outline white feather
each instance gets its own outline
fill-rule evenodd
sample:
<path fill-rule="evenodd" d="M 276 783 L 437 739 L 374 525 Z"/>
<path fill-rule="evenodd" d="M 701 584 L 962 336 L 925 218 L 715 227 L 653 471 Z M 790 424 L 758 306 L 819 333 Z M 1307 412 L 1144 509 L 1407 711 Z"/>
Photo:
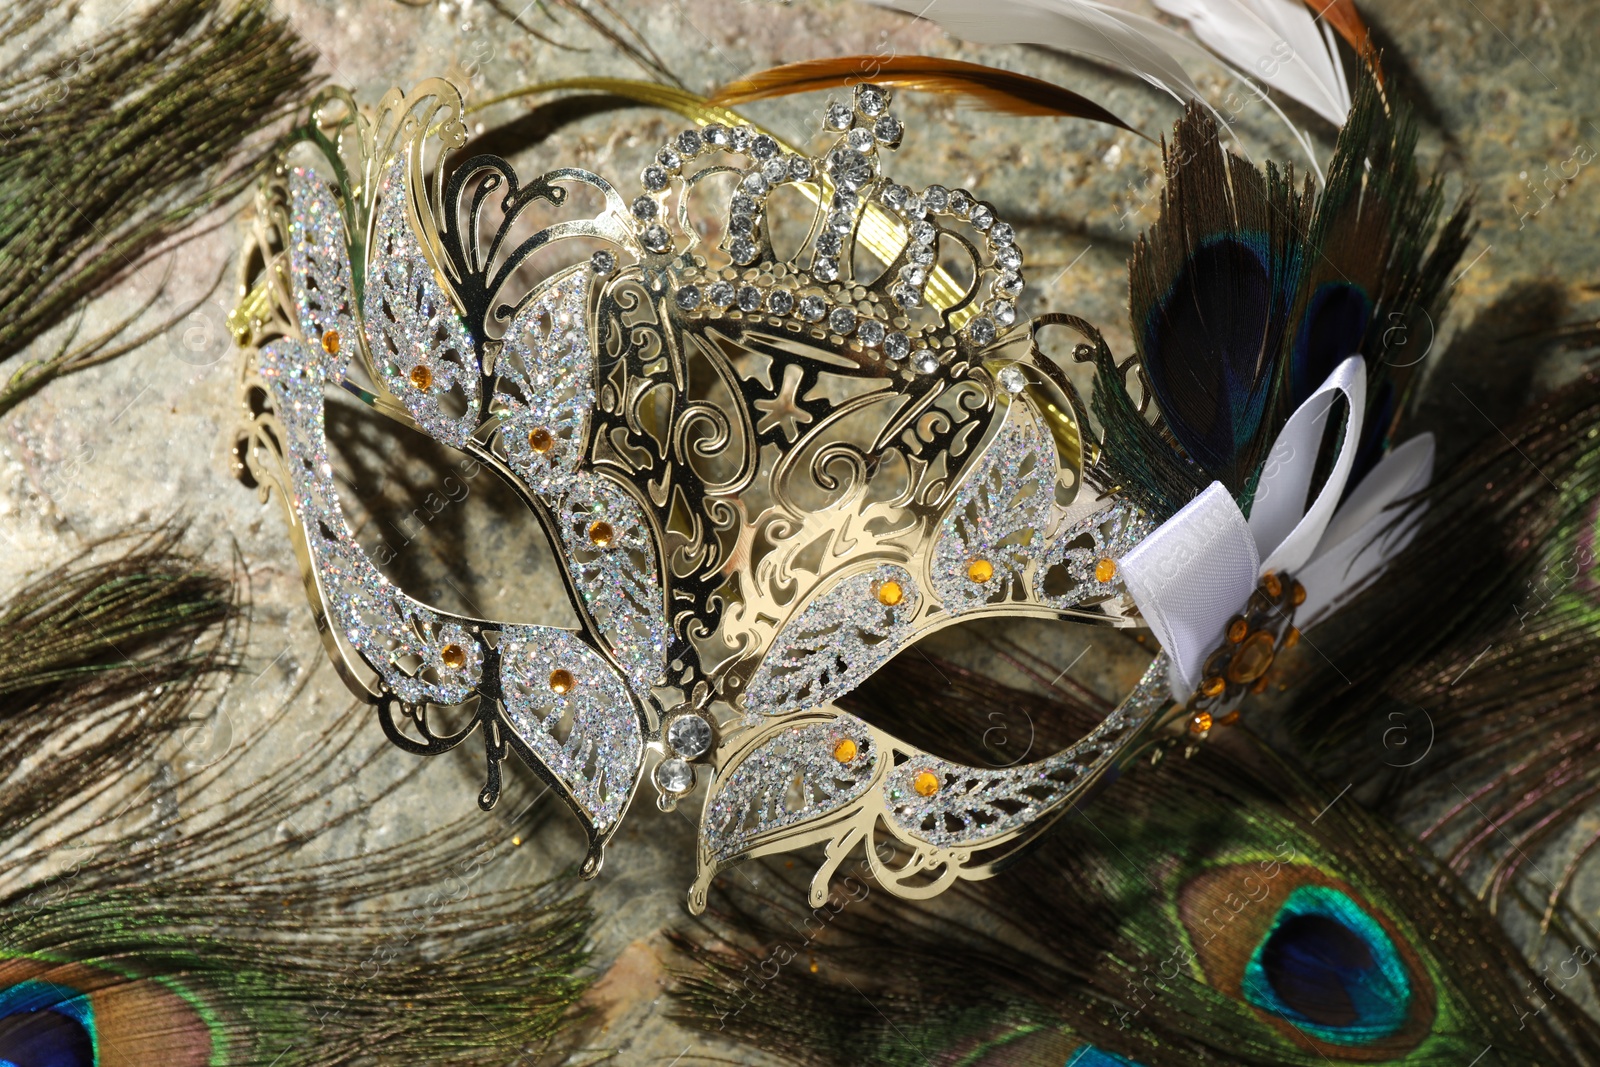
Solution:
<path fill-rule="evenodd" d="M 1162 11 L 1187 21 L 1198 39 L 1230 65 L 1307 106 L 1336 125 L 1342 124 L 1349 111 L 1350 95 L 1335 43 L 1301 0 L 1153 0 Z"/>

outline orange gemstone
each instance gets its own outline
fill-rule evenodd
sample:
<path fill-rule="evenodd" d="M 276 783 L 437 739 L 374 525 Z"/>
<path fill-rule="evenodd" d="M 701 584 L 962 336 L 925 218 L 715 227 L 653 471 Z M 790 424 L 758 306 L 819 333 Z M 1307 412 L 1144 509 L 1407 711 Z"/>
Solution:
<path fill-rule="evenodd" d="M 991 580 L 994 574 L 994 568 L 991 562 L 985 559 L 979 558 L 971 561 L 966 572 L 971 581 L 982 584 Z"/>
<path fill-rule="evenodd" d="M 340 335 L 336 330 L 330 329 L 324 332 L 321 339 L 322 346 L 327 354 L 336 355 L 340 349 Z"/>
<path fill-rule="evenodd" d="M 927 770 L 918 773 L 913 780 L 913 787 L 918 794 L 924 797 L 931 797 L 938 793 L 940 786 L 940 781 L 937 775 Z"/>
<path fill-rule="evenodd" d="M 1190 721 L 1190 730 L 1192 734 L 1201 735 L 1209 732 L 1213 724 L 1213 716 L 1208 712 L 1201 711 L 1194 715 Z"/>
<path fill-rule="evenodd" d="M 1201 683 L 1200 690 L 1202 696 L 1210 698 L 1221 695 L 1225 689 L 1226 684 L 1223 678 L 1219 676 L 1212 676 L 1207 678 Z"/>
<path fill-rule="evenodd" d="M 1283 638 L 1281 647 L 1287 650 L 1296 646 L 1300 638 L 1300 631 L 1296 627 L 1291 627 L 1285 634 Z"/>
<path fill-rule="evenodd" d="M 1255 682 L 1251 687 L 1251 693 L 1258 694 L 1263 692 L 1268 688 L 1269 678 L 1264 675 Z"/>
<path fill-rule="evenodd" d="M 1269 572 L 1261 577 L 1260 586 L 1272 600 L 1276 600 L 1282 596 L 1283 588 L 1281 580 L 1275 573 Z"/>
<path fill-rule="evenodd" d="M 1298 581 L 1292 581 L 1290 589 L 1290 597 L 1292 605 L 1297 607 L 1303 604 L 1306 598 L 1306 591 L 1303 585 Z"/>
<path fill-rule="evenodd" d="M 887 580 L 878 584 L 876 590 L 876 596 L 879 602 L 886 606 L 894 606 L 903 601 L 905 591 L 899 582 L 892 580 Z"/>
<path fill-rule="evenodd" d="M 612 544 L 615 536 L 615 532 L 612 526 L 603 520 L 599 520 L 590 525 L 587 532 L 588 539 L 594 545 L 601 548 L 605 548 Z"/>
<path fill-rule="evenodd" d="M 1248 636 L 1249 630 L 1247 621 L 1241 617 L 1235 617 L 1228 625 L 1226 635 L 1227 641 L 1233 644 L 1239 644 Z"/>
<path fill-rule="evenodd" d="M 833 749 L 833 757 L 842 764 L 847 764 L 853 761 L 858 755 L 858 747 L 855 741 L 849 738 L 841 738 L 835 745 Z"/>
<path fill-rule="evenodd" d="M 452 670 L 461 670 L 467 665 L 467 653 L 459 644 L 451 643 L 445 645 L 441 651 L 441 658 L 444 665 Z"/>
<path fill-rule="evenodd" d="M 1275 655 L 1274 642 L 1271 634 L 1266 631 L 1255 631 L 1239 646 L 1227 670 L 1228 681 L 1238 684 L 1252 683 L 1263 676 L 1271 666 Z"/>
<path fill-rule="evenodd" d="M 542 426 L 531 431 L 528 436 L 528 443 L 531 450 L 537 454 L 544 454 L 550 451 L 554 444 L 554 438 L 550 431 Z"/>
<path fill-rule="evenodd" d="M 557 668 L 550 673 L 548 680 L 550 689 L 558 695 L 563 695 L 571 691 L 576 684 L 575 679 L 571 672 L 562 668 Z"/>
<path fill-rule="evenodd" d="M 424 391 L 429 389 L 432 383 L 433 376 L 430 368 L 424 364 L 419 364 L 411 370 L 409 377 L 410 382 L 417 390 Z"/>
<path fill-rule="evenodd" d="M 1096 582 L 1105 583 L 1112 581 L 1117 573 L 1117 566 L 1116 561 L 1105 556 L 1097 561 L 1094 573 Z"/>
<path fill-rule="evenodd" d="M 1241 717 L 1241 713 L 1237 710 L 1233 710 L 1228 713 L 1218 720 L 1218 725 L 1225 726 L 1232 726 L 1238 723 Z"/>

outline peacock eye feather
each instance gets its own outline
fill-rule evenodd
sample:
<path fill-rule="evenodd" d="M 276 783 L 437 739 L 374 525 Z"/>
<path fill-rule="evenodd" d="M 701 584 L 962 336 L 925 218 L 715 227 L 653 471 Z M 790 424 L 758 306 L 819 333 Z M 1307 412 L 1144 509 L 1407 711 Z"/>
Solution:
<path fill-rule="evenodd" d="M 216 1021 L 209 1021 L 196 1002 L 167 983 L 95 966 L 17 957 L 0 959 L 0 1067 L 113 1067 L 118 1064 L 159 1064 L 163 1067 L 207 1067 L 227 1044 Z"/>
<path fill-rule="evenodd" d="M 1337 1060 L 1399 1057 L 1420 1044 L 1431 1032 L 1436 1015 L 1436 992 L 1420 959 L 1397 924 L 1350 885 L 1309 863 L 1261 861 L 1215 866 L 1190 879 L 1178 893 L 1178 912 L 1205 980 L 1217 990 L 1250 1006 L 1289 1042 Z"/>

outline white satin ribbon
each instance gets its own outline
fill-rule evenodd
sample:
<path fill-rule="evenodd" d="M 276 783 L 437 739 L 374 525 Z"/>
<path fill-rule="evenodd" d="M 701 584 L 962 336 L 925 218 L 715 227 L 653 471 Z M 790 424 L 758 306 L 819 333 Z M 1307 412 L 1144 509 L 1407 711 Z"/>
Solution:
<path fill-rule="evenodd" d="M 1290 417 L 1267 455 L 1248 522 L 1221 482 L 1215 482 L 1117 562 L 1126 587 L 1170 661 L 1168 684 L 1175 700 L 1184 702 L 1198 684 L 1204 661 L 1222 642 L 1227 623 L 1243 609 L 1262 576 L 1269 571 L 1288 572 L 1307 588 L 1307 600 L 1296 617 L 1311 622 L 1373 579 L 1414 534 L 1420 513 L 1409 514 L 1396 524 L 1385 509 L 1426 485 L 1431 474 L 1433 443 L 1427 434 L 1397 449 L 1361 482 L 1343 507 L 1339 505 L 1360 445 L 1367 373 L 1360 356 L 1346 359 Z M 1346 400 L 1341 444 L 1330 475 L 1308 507 L 1306 501 L 1328 419 L 1341 395 Z"/>

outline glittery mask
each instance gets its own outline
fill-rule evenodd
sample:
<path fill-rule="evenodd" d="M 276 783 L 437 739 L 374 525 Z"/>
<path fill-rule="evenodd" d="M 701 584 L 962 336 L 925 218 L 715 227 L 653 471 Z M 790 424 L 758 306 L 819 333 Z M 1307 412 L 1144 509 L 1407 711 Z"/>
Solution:
<path fill-rule="evenodd" d="M 281 494 L 326 640 L 351 687 L 375 704 L 387 735 L 410 752 L 441 753 L 477 736 L 488 752 L 484 808 L 497 800 L 502 762 L 513 753 L 569 804 L 588 834 L 587 877 L 647 776 L 663 810 L 704 786 L 691 908 L 699 910 L 716 871 L 744 857 L 825 844 L 811 896 L 820 902 L 838 865 L 858 851 L 890 891 L 920 897 L 989 873 L 1177 719 L 1165 655 L 1101 726 L 1063 752 L 1005 769 L 967 767 L 933 757 L 834 706 L 881 665 L 934 629 L 985 616 L 1029 616 L 1138 625 L 1120 563 L 1156 526 L 1133 506 L 1084 485 L 1084 404 L 1016 312 L 1024 265 L 1010 225 L 968 191 L 898 186 L 882 166 L 903 135 L 887 91 L 868 85 L 826 111 L 826 152 L 809 158 L 729 114 L 673 136 L 628 196 L 590 172 L 563 168 L 524 183 L 500 157 L 454 158 L 466 135 L 457 91 L 434 80 L 365 114 L 343 92 L 326 93 L 260 200 L 236 328 L 247 356 L 241 472 Z M 336 494 L 324 423 L 325 391 L 343 388 L 387 416 L 471 457 L 511 485 L 549 540 L 580 623 L 577 629 L 505 623 L 442 612 L 403 593 L 355 541 Z M 576 186 L 604 201 L 603 211 L 512 234 L 535 201 L 559 213 Z M 1245 611 L 1249 632 L 1282 638 L 1293 610 L 1283 583 Z M 1196 700 L 1228 700 L 1256 676 L 1239 669 Z M 528 257 L 565 250 L 568 266 L 529 279 Z M 797 249 L 774 251 L 774 234 L 798 219 Z M 471 716 L 466 728 L 439 733 L 440 709 Z M 703 179 L 732 172 L 713 196 Z"/>

